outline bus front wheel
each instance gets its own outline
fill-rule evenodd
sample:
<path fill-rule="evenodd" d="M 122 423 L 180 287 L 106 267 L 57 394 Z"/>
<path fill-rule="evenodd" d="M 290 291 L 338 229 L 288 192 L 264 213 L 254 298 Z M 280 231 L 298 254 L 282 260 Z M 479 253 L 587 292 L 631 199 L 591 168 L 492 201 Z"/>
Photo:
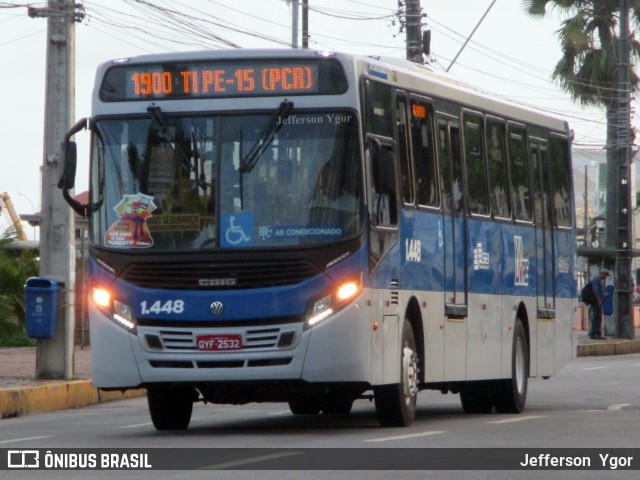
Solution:
<path fill-rule="evenodd" d="M 385 427 L 401 427 L 408 426 L 414 421 L 418 388 L 418 358 L 414 333 L 409 321 L 405 319 L 403 325 L 400 360 L 401 370 L 401 382 L 397 384 L 374 387 L 374 398 L 377 417 L 380 424 Z"/>
<path fill-rule="evenodd" d="M 147 392 L 148 405 L 150 414 L 154 427 L 158 430 L 184 430 L 188 428 L 192 413 L 195 391 L 189 388 L 165 387 L 148 387 Z"/>
<path fill-rule="evenodd" d="M 529 370 L 529 356 L 527 339 L 524 328 L 520 319 L 517 319 L 514 326 L 514 331 L 512 347 L 512 375 L 510 379 L 495 381 L 492 390 L 492 398 L 495 409 L 499 413 L 521 413 L 524 408 L 527 394 Z"/>

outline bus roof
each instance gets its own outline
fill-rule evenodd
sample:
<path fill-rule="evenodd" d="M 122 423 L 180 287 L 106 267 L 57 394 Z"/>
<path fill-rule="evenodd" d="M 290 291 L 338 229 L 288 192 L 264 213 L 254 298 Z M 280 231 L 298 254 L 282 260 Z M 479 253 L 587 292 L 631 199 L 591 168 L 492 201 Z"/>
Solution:
<path fill-rule="evenodd" d="M 489 95 L 473 88 L 468 84 L 444 72 L 438 72 L 427 66 L 396 57 L 367 56 L 338 52 L 332 52 L 304 49 L 226 49 L 149 54 L 112 60 L 101 64 L 98 69 L 98 78 L 111 66 L 126 64 L 136 64 L 216 60 L 280 58 L 315 58 L 324 56 L 337 58 L 343 62 L 352 65 L 356 72 L 372 76 L 405 89 L 419 91 L 423 95 L 443 98 L 462 104 L 465 108 L 478 109 L 514 120 L 541 125 L 566 133 L 569 128 L 567 122 L 555 115 Z"/>

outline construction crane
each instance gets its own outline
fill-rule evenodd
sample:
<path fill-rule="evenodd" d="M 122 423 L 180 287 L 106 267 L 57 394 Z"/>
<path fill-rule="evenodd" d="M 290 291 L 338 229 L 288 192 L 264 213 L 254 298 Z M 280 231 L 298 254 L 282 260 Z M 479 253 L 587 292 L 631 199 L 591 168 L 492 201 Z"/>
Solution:
<path fill-rule="evenodd" d="M 12 226 L 14 230 L 18 240 L 27 240 L 27 237 L 23 229 L 21 221 L 19 216 L 14 209 L 13 204 L 7 192 L 3 192 L 5 193 L 0 194 L 0 216 L 4 217 L 8 219 L 8 223 Z"/>

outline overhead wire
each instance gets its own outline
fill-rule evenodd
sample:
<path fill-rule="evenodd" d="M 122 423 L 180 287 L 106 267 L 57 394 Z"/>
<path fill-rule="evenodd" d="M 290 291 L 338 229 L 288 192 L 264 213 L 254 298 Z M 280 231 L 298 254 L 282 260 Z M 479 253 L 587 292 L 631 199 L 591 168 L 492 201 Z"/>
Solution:
<path fill-rule="evenodd" d="M 120 0 L 131 9 L 125 12 L 110 2 L 109 6 L 89 0 L 84 1 L 88 24 L 103 34 L 148 52 L 155 47 L 171 50 L 184 46 L 192 46 L 198 48 L 239 48 L 244 42 L 243 37 L 255 38 L 278 45 L 289 46 L 290 25 L 264 17 L 256 17 L 255 12 L 242 9 L 242 4 L 230 6 L 225 2 L 213 0 L 203 0 L 199 3 L 181 1 L 147 0 Z M 522 87 L 524 92 L 537 92 L 532 95 L 504 95 L 494 92 L 484 93 L 525 104 L 523 101 L 552 102 L 565 97 L 558 96 L 559 87 L 548 78 L 541 78 L 546 70 L 472 41 L 469 46 L 474 52 L 536 81 L 531 82 L 492 76 Z M 398 13 L 396 9 L 356 0 L 343 0 L 343 8 L 324 7 L 319 0 L 308 8 L 312 13 L 335 18 L 336 22 L 343 21 L 384 22 L 396 17 Z M 390 43 L 358 41 L 344 37 L 344 33 L 312 27 L 310 31 L 310 42 L 315 46 L 345 45 L 397 52 L 401 48 Z M 433 17 L 429 17 L 428 24 L 437 31 L 456 41 L 465 37 Z M 247 28 L 243 22 L 251 17 L 253 26 L 258 22 L 268 25 L 275 34 L 264 34 L 265 29 Z M 594 114 L 574 115 L 574 112 L 558 110 L 557 114 L 571 116 L 586 122 L 595 122 L 586 117 Z M 0 8 L 12 8 L 25 7 L 30 4 L 0 2 Z M 273 7 L 285 3 L 290 4 L 292 0 L 280 0 L 271 3 Z M 462 66 L 488 76 L 493 74 L 457 63 Z M 222 9 L 229 14 L 221 15 L 213 11 Z M 592 131 L 607 123 L 597 122 Z M 20 39 L 13 39 L 6 43 L 12 43 Z M 610 89 L 613 95 L 618 89 Z"/>

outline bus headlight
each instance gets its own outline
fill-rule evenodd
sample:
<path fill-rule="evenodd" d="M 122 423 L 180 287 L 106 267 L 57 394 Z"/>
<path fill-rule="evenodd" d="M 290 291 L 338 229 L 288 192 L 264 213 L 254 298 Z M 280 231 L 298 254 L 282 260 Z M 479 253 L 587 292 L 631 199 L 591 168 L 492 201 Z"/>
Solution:
<path fill-rule="evenodd" d="M 347 305 L 356 298 L 362 289 L 362 278 L 361 275 L 358 279 L 350 280 L 341 284 L 331 291 L 316 299 L 311 302 L 305 323 L 305 328 L 310 328 L 320 323 Z"/>
<path fill-rule="evenodd" d="M 136 328 L 137 326 L 131 310 L 129 306 L 112 298 L 111 294 L 108 290 L 100 288 L 94 288 L 93 293 L 93 300 L 97 307 L 101 310 L 103 314 L 111 319 L 120 326 L 133 333 L 136 333 Z"/>

